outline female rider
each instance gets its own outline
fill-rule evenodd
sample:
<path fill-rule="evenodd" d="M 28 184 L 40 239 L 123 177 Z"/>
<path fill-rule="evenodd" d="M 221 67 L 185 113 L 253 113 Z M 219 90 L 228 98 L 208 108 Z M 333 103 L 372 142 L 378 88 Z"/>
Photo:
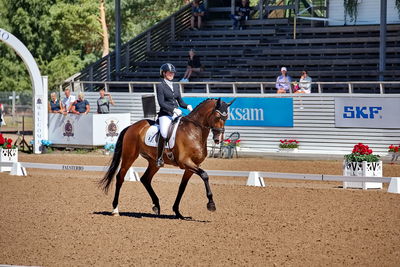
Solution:
<path fill-rule="evenodd" d="M 160 77 L 162 78 L 161 83 L 157 85 L 156 89 L 157 95 L 157 99 L 160 109 L 158 115 L 160 127 L 160 134 L 158 143 L 157 158 L 156 163 L 157 167 L 162 167 L 164 164 L 163 157 L 163 153 L 165 140 L 167 136 L 169 127 L 174 117 L 181 116 L 182 112 L 178 107 L 178 105 L 183 108 L 185 108 L 192 112 L 192 106 L 185 103 L 181 97 L 179 86 L 172 81 L 176 72 L 175 67 L 169 63 L 164 63 L 160 68 Z"/>

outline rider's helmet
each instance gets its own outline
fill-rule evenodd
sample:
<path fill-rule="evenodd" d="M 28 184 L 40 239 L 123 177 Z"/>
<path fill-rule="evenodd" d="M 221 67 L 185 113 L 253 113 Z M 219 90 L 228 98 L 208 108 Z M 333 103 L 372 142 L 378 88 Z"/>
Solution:
<path fill-rule="evenodd" d="M 167 71 L 171 72 L 176 73 L 176 70 L 174 66 L 170 63 L 164 63 L 160 68 L 160 77 L 163 78 L 163 73 Z"/>

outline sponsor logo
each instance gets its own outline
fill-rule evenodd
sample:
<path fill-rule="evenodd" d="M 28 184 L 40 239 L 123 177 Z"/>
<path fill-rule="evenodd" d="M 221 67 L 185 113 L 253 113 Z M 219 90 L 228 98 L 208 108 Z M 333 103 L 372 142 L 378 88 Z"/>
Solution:
<path fill-rule="evenodd" d="M 264 121 L 264 109 L 260 108 L 229 108 L 229 120 L 235 120 L 254 121 Z"/>
<path fill-rule="evenodd" d="M 67 120 L 67 121 L 64 126 L 64 131 L 63 136 L 69 137 L 73 137 L 74 135 L 73 129 L 73 125 L 70 120 Z"/>
<path fill-rule="evenodd" d="M 109 119 L 111 120 L 106 121 L 106 136 L 109 137 L 115 137 L 119 135 L 118 130 L 119 130 L 118 123 L 119 122 L 114 119 Z"/>
<path fill-rule="evenodd" d="M 343 118 L 348 119 L 375 119 L 377 118 L 382 119 L 382 115 L 379 114 L 383 110 L 382 106 L 369 106 L 371 107 L 365 106 L 344 106 L 343 117 Z"/>
<path fill-rule="evenodd" d="M 73 170 L 84 171 L 84 166 L 74 165 L 62 165 L 62 170 Z"/>

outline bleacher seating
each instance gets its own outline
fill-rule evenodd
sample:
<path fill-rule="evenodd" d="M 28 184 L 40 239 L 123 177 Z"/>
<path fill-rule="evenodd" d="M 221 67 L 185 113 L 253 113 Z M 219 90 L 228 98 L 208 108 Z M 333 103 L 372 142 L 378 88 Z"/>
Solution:
<path fill-rule="evenodd" d="M 245 30 L 230 30 L 232 24 L 228 17 L 230 6 L 211 6 L 204 27 L 199 31 L 190 31 L 187 27 L 181 29 L 174 39 L 165 41 L 162 48 L 152 49 L 147 49 L 139 60 L 131 60 L 128 66 L 122 71 L 120 79 L 130 81 L 151 81 L 158 80 L 158 70 L 160 65 L 166 61 L 176 65 L 178 72 L 177 78 L 182 77 L 185 71 L 188 53 L 188 49 L 194 48 L 205 66 L 205 71 L 192 76 L 191 81 L 274 81 L 279 72 L 280 66 L 286 66 L 291 76 L 298 80 L 302 70 L 307 69 L 314 81 L 379 81 L 379 25 L 327 27 L 320 23 L 312 23 L 305 21 L 298 21 L 296 31 L 296 39 L 293 38 L 293 21 L 286 19 L 255 19 L 247 21 Z M 386 80 L 396 81 L 400 75 L 400 25 L 387 25 L 387 43 L 386 70 L 383 74 Z"/>

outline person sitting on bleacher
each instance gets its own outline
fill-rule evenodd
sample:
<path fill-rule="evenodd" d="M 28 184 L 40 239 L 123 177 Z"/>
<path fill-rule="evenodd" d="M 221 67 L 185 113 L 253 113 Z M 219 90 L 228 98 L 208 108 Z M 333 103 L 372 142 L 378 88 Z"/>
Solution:
<path fill-rule="evenodd" d="M 279 94 L 286 93 L 290 93 L 291 83 L 292 80 L 290 76 L 287 75 L 287 71 L 286 67 L 282 67 L 281 70 L 281 74 L 283 75 L 278 76 L 276 80 L 276 85 L 277 93 Z"/>
<path fill-rule="evenodd" d="M 235 14 L 231 14 L 230 16 L 233 21 L 233 25 L 231 29 L 238 29 L 242 30 L 244 27 L 244 22 L 249 19 L 251 9 L 249 5 L 249 0 L 241 0 L 240 4 L 239 5 L 235 7 Z"/>
<path fill-rule="evenodd" d="M 202 24 L 202 20 L 205 14 L 205 8 L 203 4 L 200 4 L 200 0 L 194 0 L 192 3 L 192 8 L 191 25 L 190 30 L 198 30 L 201 28 Z M 196 29 L 194 25 L 197 18 L 197 27 Z"/>
<path fill-rule="evenodd" d="M 186 72 L 185 71 L 184 77 L 179 81 L 182 82 L 189 82 L 189 78 L 190 78 L 192 73 L 195 72 L 201 72 L 202 70 L 202 66 L 200 60 L 200 59 L 196 54 L 195 56 L 195 51 L 194 49 L 190 49 L 189 51 L 189 55 Z"/>
<path fill-rule="evenodd" d="M 303 70 L 301 74 L 299 85 L 299 89 L 294 92 L 297 93 L 307 93 L 307 94 L 311 93 L 311 87 L 312 79 L 308 74 L 306 70 Z"/>

